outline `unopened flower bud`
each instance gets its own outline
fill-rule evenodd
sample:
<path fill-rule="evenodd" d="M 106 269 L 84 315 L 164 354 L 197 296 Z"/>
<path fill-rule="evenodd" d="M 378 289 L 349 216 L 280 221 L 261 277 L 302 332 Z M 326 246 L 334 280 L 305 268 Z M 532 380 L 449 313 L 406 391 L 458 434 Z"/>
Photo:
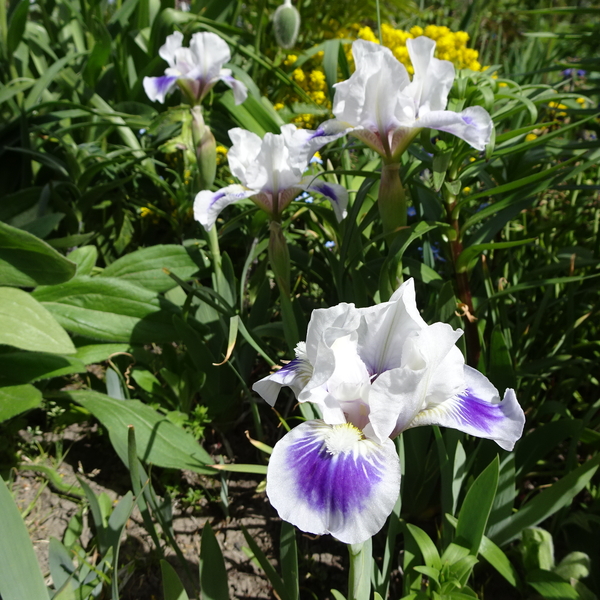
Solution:
<path fill-rule="evenodd" d="M 301 18 L 298 10 L 291 4 L 291 0 L 284 0 L 284 4 L 280 5 L 274 13 L 273 24 L 274 34 L 278 45 L 284 49 L 288 49 L 293 47 L 296 41 L 299 31 Z"/>
<path fill-rule="evenodd" d="M 216 141 L 210 129 L 205 123 L 202 114 L 202 110 L 200 106 L 195 106 L 191 109 L 192 117 L 192 131 L 197 161 L 200 189 L 205 190 L 210 188 L 214 181 L 216 173 L 217 162 Z"/>

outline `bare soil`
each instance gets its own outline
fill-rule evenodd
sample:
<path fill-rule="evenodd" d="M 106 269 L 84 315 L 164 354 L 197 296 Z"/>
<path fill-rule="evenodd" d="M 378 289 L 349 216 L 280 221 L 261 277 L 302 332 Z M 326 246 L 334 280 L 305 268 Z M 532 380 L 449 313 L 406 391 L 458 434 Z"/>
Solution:
<path fill-rule="evenodd" d="M 219 497 L 218 481 L 189 472 L 182 472 L 181 487 L 206 488 L 209 492 L 194 506 L 184 506 L 176 501 L 173 506 L 173 524 L 176 540 L 188 565 L 182 565 L 172 549 L 165 544 L 164 549 L 166 557 L 179 574 L 191 598 L 198 598 L 198 566 L 201 532 L 206 521 L 210 522 L 223 552 L 228 575 L 230 597 L 251 600 L 270 600 L 276 598 L 270 584 L 262 571 L 243 549 L 248 547 L 240 526 L 245 527 L 276 568 L 281 522 L 263 492 L 255 491 L 262 478 L 233 473 L 228 479 L 228 518 L 218 502 L 208 500 L 207 495 Z M 59 435 L 66 455 L 60 464 L 50 457 L 38 464 L 50 465 L 58 472 L 64 485 L 78 486 L 76 475 L 85 480 L 97 495 L 104 492 L 116 503 L 130 488 L 129 474 L 106 439 L 95 432 L 93 427 L 74 425 Z M 33 470 L 19 469 L 12 488 L 19 509 L 27 514 L 25 520 L 41 567 L 48 584 L 52 584 L 48 563 L 49 542 L 52 537 L 62 540 L 69 521 L 86 504 L 70 494 L 61 493 L 41 474 Z M 144 526 L 137 507 L 126 525 L 120 553 L 121 600 L 161 600 L 163 596 L 158 553 Z M 328 537 L 313 539 L 298 532 L 302 598 L 331 599 L 329 589 L 334 588 L 343 590 L 345 586 L 346 550 L 344 545 Z M 80 539 L 82 547 L 89 548 L 94 533 L 91 516 L 84 511 L 84 528 Z M 52 445 L 52 434 L 46 434 L 42 439 L 35 440 L 45 446 Z"/>

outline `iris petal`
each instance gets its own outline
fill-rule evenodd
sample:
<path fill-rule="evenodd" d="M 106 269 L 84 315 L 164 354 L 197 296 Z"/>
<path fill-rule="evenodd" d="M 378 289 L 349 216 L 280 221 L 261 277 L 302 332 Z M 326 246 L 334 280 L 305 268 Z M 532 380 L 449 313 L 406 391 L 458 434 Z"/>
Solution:
<path fill-rule="evenodd" d="M 207 190 L 199 192 L 196 197 L 194 203 L 194 218 L 202 224 L 207 231 L 212 228 L 220 212 L 227 206 L 237 201 L 254 195 L 257 191 L 249 190 L 240 185 L 234 184 L 221 189 L 215 193 Z"/>
<path fill-rule="evenodd" d="M 470 367 L 464 366 L 466 386 L 465 390 L 445 401 L 437 404 L 431 404 L 418 414 L 409 427 L 432 424 L 453 428 L 474 436 L 493 440 L 505 450 L 512 450 L 517 440 L 521 437 L 525 421 L 524 413 L 517 401 L 514 390 L 508 388 L 501 402 L 497 390 L 485 376 Z"/>
<path fill-rule="evenodd" d="M 143 81 L 143 86 L 148 98 L 152 101 L 159 101 L 160 103 L 164 103 L 166 95 L 173 90 L 176 85 L 178 77 L 174 76 L 163 76 L 159 77 L 145 77 Z"/>
<path fill-rule="evenodd" d="M 381 444 L 362 438 L 360 431 L 348 424 L 330 426 L 321 421 L 308 421 L 295 428 L 277 443 L 270 459 L 267 477 L 267 495 L 281 518 L 312 534 L 330 534 L 345 543 L 361 543 L 379 531 L 393 508 L 399 494 L 400 466 L 394 444 L 389 440 Z"/>

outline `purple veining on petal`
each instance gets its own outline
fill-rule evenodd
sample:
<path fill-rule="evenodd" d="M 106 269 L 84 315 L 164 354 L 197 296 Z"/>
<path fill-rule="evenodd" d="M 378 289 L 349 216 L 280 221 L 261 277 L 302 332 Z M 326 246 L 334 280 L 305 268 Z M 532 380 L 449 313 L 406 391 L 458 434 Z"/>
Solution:
<path fill-rule="evenodd" d="M 475 125 L 475 122 L 473 118 L 467 115 L 468 116 L 462 116 L 462 120 L 468 125 Z"/>
<path fill-rule="evenodd" d="M 457 408 L 457 416 L 466 424 L 470 425 L 491 434 L 495 424 L 505 418 L 501 404 L 491 404 L 481 400 L 476 397 L 471 389 L 467 389 L 462 393 L 457 396 L 461 401 Z"/>
<path fill-rule="evenodd" d="M 221 191 L 219 191 L 214 194 L 209 206 L 210 209 L 216 202 L 222 198 L 227 195 L 227 194 Z"/>
<path fill-rule="evenodd" d="M 310 188 L 317 191 L 336 203 L 339 201 L 338 197 L 333 187 L 324 182 L 315 182 Z"/>
<path fill-rule="evenodd" d="M 325 130 L 321 127 L 318 127 L 308 139 L 310 140 L 326 135 L 326 134 Z"/>
<path fill-rule="evenodd" d="M 333 520 L 344 520 L 350 515 L 365 508 L 370 499 L 373 487 L 382 480 L 383 466 L 372 456 L 368 458 L 355 454 L 351 451 L 343 452 L 333 455 L 328 452 L 324 440 L 318 435 L 313 435 L 298 440 L 288 451 L 289 466 L 295 473 L 297 495 L 321 513 L 328 513 Z"/>
<path fill-rule="evenodd" d="M 301 359 L 297 358 L 295 358 L 284 365 L 279 369 L 279 373 L 287 372 L 290 371 L 294 371 L 298 368 L 299 368 L 301 363 Z"/>

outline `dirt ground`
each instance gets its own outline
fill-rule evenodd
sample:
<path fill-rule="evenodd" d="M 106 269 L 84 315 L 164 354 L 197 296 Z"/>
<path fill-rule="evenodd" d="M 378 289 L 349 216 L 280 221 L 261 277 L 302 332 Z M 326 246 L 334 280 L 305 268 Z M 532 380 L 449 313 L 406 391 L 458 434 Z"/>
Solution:
<path fill-rule="evenodd" d="M 270 584 L 262 571 L 243 550 L 248 546 L 241 530 L 241 524 L 247 529 L 262 550 L 276 567 L 281 522 L 263 492 L 255 491 L 262 478 L 233 473 L 228 482 L 229 518 L 217 502 L 207 500 L 206 495 L 194 506 L 184 506 L 176 501 L 173 506 L 175 535 L 193 578 L 192 582 L 172 549 L 165 549 L 167 559 L 179 573 L 191 598 L 198 598 L 198 561 L 202 528 L 208 519 L 224 554 L 231 599 L 267 600 L 276 598 Z M 61 435 L 65 458 L 58 466 L 50 457 L 45 463 L 54 467 L 64 484 L 78 486 L 76 474 L 87 482 L 96 494 L 104 492 L 115 502 L 130 489 L 129 475 L 107 440 L 88 427 L 73 426 Z M 83 505 L 76 497 L 61 493 L 41 474 L 33 470 L 19 470 L 12 487 L 19 510 L 27 512 L 25 520 L 42 570 L 49 584 L 48 550 L 51 537 L 62 539 L 70 519 Z M 120 554 L 120 566 L 129 565 L 121 572 L 122 600 L 159 600 L 163 598 L 158 554 L 145 528 L 137 507 L 127 523 Z M 328 537 L 313 539 L 298 532 L 301 581 L 301 598 L 331 599 L 330 588 L 345 590 L 346 547 Z M 217 480 L 203 481 L 195 473 L 183 472 L 182 486 L 192 489 L 209 485 L 215 487 Z M 84 513 L 84 527 L 80 544 L 85 548 L 93 536 L 91 515 Z"/>

